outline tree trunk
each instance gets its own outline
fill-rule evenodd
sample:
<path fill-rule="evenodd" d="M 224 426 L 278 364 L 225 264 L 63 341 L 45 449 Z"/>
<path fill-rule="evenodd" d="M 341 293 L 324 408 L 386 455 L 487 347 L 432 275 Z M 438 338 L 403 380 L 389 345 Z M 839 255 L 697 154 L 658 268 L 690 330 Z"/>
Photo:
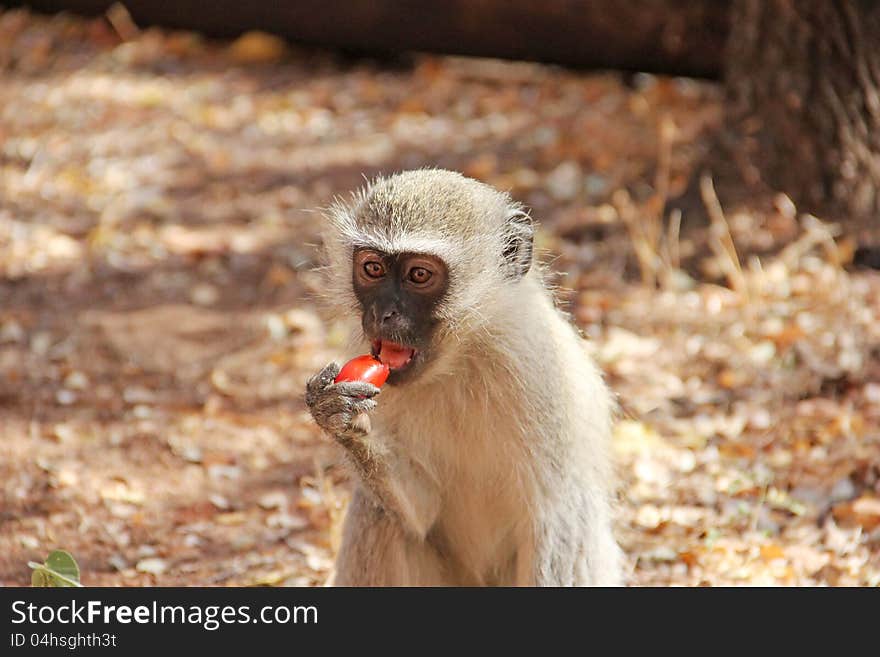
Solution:
<path fill-rule="evenodd" d="M 750 183 L 761 181 L 790 195 L 804 210 L 834 210 L 842 219 L 855 218 L 874 225 L 880 214 L 880 2 L 857 0 L 735 0 L 726 54 L 725 79 L 727 98 L 727 123 L 734 135 L 733 146 Z"/>
<path fill-rule="evenodd" d="M 377 53 L 393 53 L 409 50 L 544 61 L 589 68 L 606 68 L 719 78 L 722 62 L 719 46 L 727 35 L 730 0 L 532 0 L 348 0 L 339 3 L 322 0 L 212 0 L 127 0 L 123 3 L 139 26 L 155 25 L 197 30 L 213 36 L 234 36 L 251 29 L 265 30 L 302 43 Z M 102 15 L 116 0 L 9 0 L 43 12 L 71 11 L 87 15 Z"/>

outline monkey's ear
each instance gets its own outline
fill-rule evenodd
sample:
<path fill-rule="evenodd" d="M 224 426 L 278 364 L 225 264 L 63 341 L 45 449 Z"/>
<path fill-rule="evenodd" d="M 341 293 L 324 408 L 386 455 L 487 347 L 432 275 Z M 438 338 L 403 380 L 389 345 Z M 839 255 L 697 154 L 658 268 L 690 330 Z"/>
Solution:
<path fill-rule="evenodd" d="M 529 272 L 532 262 L 534 229 L 532 219 L 526 211 L 517 208 L 512 210 L 506 221 L 502 256 L 505 268 L 511 278 L 519 279 Z"/>

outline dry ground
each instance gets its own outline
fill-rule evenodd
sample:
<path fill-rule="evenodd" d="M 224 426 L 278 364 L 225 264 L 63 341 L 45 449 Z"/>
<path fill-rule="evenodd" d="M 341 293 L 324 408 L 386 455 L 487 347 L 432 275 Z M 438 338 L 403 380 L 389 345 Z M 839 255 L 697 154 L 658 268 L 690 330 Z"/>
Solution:
<path fill-rule="evenodd" d="M 348 485 L 333 450 L 309 421 L 300 398 L 305 377 L 332 357 L 350 355 L 339 327 L 322 321 L 311 295 L 321 206 L 378 172 L 428 165 L 454 168 L 510 191 L 541 221 L 540 245 L 553 266 L 561 301 L 591 341 L 624 410 L 614 441 L 621 474 L 619 531 L 634 585 L 785 584 L 879 585 L 880 566 L 880 275 L 848 268 L 853 244 L 832 223 L 801 215 L 784 195 L 719 209 L 708 184 L 702 190 L 713 221 L 707 226 L 686 211 L 681 229 L 666 199 L 683 190 L 720 123 L 721 101 L 716 86 L 684 80 L 577 73 L 546 66 L 423 56 L 396 62 L 352 61 L 252 36 L 229 45 L 186 34 L 126 29 L 126 25 L 0 10 L 0 585 L 28 584 L 28 563 L 61 546 L 75 554 L 89 585 L 320 585 L 329 571 Z"/>

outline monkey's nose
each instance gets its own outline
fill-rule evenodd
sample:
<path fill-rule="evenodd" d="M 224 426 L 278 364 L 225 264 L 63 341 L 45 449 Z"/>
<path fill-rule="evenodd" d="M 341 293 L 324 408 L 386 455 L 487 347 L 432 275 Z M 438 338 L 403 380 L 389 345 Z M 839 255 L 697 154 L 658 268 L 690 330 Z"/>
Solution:
<path fill-rule="evenodd" d="M 397 334 L 408 329 L 408 323 L 404 315 L 396 308 L 391 308 L 381 312 L 377 328 L 379 332 L 387 337 L 391 334 Z"/>

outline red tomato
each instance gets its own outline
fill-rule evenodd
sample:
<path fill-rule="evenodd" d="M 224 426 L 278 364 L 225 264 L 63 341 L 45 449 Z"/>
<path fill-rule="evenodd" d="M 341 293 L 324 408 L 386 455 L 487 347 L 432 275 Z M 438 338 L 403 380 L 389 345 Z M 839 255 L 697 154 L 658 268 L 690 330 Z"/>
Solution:
<path fill-rule="evenodd" d="M 334 381 L 335 384 L 344 381 L 358 381 L 369 382 L 377 387 L 381 387 L 385 383 L 390 371 L 389 367 L 369 354 L 365 354 L 357 357 L 347 362 L 341 369 Z"/>

